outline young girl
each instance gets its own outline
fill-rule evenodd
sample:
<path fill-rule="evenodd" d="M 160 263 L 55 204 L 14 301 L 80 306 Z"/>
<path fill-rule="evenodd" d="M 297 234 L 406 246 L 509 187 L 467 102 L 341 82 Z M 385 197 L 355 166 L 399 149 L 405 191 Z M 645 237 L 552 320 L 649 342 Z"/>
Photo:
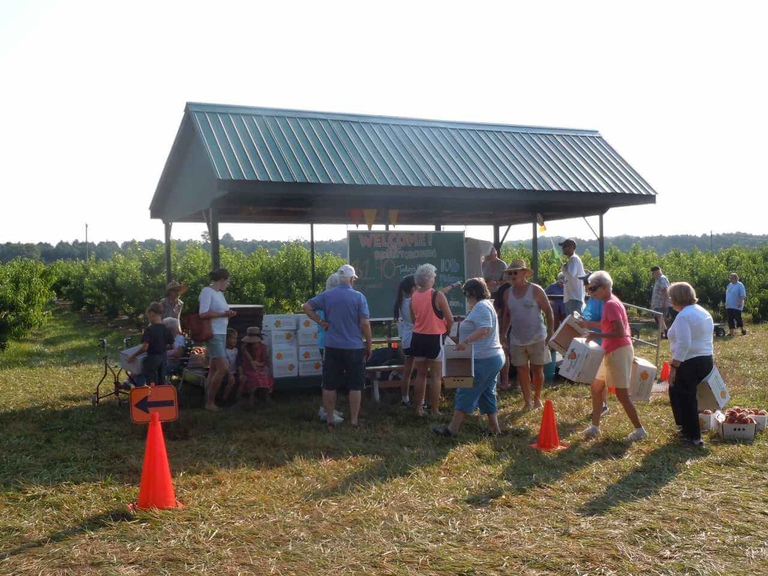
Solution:
<path fill-rule="evenodd" d="M 411 401 L 409 395 L 411 376 L 413 371 L 415 359 L 411 353 L 411 340 L 413 332 L 413 322 L 410 311 L 411 296 L 416 289 L 416 285 L 413 274 L 404 278 L 399 285 L 398 292 L 394 308 L 394 319 L 396 323 L 405 359 L 404 366 L 403 377 L 401 387 L 402 406 L 411 406 Z"/>
<path fill-rule="evenodd" d="M 226 385 L 223 396 L 223 401 L 228 402 L 232 393 L 236 386 L 238 371 L 238 353 L 237 344 L 238 332 L 230 327 L 227 331 L 226 346 L 225 353 L 227 362 L 228 372 Z"/>
<path fill-rule="evenodd" d="M 240 381 L 244 391 L 249 392 L 249 403 L 253 405 L 256 394 L 260 403 L 266 403 L 269 394 L 273 387 L 273 381 L 270 371 L 270 358 L 266 347 L 263 343 L 260 327 L 248 327 L 246 337 L 242 338 L 240 376 Z"/>

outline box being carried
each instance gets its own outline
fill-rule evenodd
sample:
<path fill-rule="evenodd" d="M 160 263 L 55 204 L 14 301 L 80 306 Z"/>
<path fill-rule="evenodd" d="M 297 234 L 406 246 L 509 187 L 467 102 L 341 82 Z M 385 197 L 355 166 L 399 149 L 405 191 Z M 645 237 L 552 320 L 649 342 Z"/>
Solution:
<path fill-rule="evenodd" d="M 298 326 L 296 315 L 290 314 L 276 314 L 272 315 L 265 315 L 263 318 L 263 331 L 278 330 L 297 330 Z"/>
<path fill-rule="evenodd" d="M 697 391 L 697 397 L 699 410 L 708 409 L 714 411 L 725 407 L 730 398 L 730 395 L 719 372 L 715 366 L 709 374 L 709 375 L 698 384 Z"/>
<path fill-rule="evenodd" d="M 279 330 L 273 330 L 271 333 L 271 337 L 270 341 L 272 350 L 283 349 L 297 349 L 298 345 L 297 335 L 295 331 Z"/>
<path fill-rule="evenodd" d="M 650 401 L 653 385 L 655 381 L 657 370 L 656 366 L 641 358 L 635 356 L 633 363 L 629 391 L 631 399 L 636 402 L 639 401 L 646 402 Z"/>
<path fill-rule="evenodd" d="M 448 337 L 443 347 L 442 362 L 443 381 L 445 388 L 473 388 L 474 359 L 474 352 L 472 346 L 468 346 L 466 350 L 455 350 L 456 343 Z"/>
<path fill-rule="evenodd" d="M 604 351 L 600 346 L 593 342 L 588 342 L 583 338 L 573 338 L 571 343 L 563 358 L 559 372 L 560 376 L 575 382 L 591 384 L 597 374 L 601 362 L 604 356 Z"/>
<path fill-rule="evenodd" d="M 567 352 L 573 339 L 586 336 L 588 330 L 580 327 L 577 322 L 583 318 L 577 312 L 573 312 L 563 321 L 553 335 L 548 344 L 550 348 L 564 354 Z"/>
<path fill-rule="evenodd" d="M 143 366 L 143 362 L 146 356 L 146 352 L 141 354 L 132 362 L 129 362 L 129 357 L 139 350 L 143 344 L 141 344 L 121 351 L 120 356 L 120 364 L 123 369 L 134 374 L 138 374 L 142 372 Z"/>
<path fill-rule="evenodd" d="M 322 362 L 318 360 L 314 361 L 303 361 L 299 362 L 299 376 L 311 376 L 322 375 Z"/>

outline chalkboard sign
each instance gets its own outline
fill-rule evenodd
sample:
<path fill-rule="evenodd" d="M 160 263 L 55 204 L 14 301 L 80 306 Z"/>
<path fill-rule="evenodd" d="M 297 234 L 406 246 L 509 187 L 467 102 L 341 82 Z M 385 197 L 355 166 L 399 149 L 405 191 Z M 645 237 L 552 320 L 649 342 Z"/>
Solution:
<path fill-rule="evenodd" d="M 367 296 L 371 319 L 391 319 L 399 285 L 404 277 L 415 272 L 419 265 L 430 263 L 437 268 L 436 289 L 458 282 L 464 282 L 466 273 L 464 232 L 411 232 L 403 231 L 365 232 L 349 231 L 348 236 L 348 249 L 349 263 L 354 267 L 359 278 L 354 287 Z M 456 315 L 466 315 L 466 301 L 461 290 L 456 287 L 446 294 L 452 311 Z"/>

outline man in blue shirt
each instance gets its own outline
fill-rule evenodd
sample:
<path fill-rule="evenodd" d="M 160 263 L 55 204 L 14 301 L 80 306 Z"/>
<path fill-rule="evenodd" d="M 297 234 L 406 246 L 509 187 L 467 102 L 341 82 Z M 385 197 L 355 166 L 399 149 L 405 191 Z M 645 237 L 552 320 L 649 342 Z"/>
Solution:
<path fill-rule="evenodd" d="M 746 291 L 744 286 L 739 280 L 737 273 L 732 273 L 728 276 L 730 282 L 726 289 L 725 305 L 727 321 L 730 331 L 730 336 L 734 336 L 736 327 L 740 327 L 742 335 L 746 335 L 747 333 L 742 320 L 742 312 L 746 297 Z"/>
<path fill-rule="evenodd" d="M 339 286 L 321 293 L 302 305 L 302 310 L 313 320 L 326 330 L 322 381 L 323 395 L 323 403 L 329 427 L 334 427 L 333 416 L 337 398 L 337 388 L 343 384 L 349 392 L 350 412 L 350 422 L 355 428 L 359 426 L 358 418 L 365 381 L 365 365 L 372 353 L 372 334 L 369 319 L 369 308 L 365 296 L 353 289 L 353 283 L 357 276 L 353 267 L 349 265 L 342 265 L 338 271 Z M 324 319 L 318 315 L 317 311 L 324 312 Z"/>

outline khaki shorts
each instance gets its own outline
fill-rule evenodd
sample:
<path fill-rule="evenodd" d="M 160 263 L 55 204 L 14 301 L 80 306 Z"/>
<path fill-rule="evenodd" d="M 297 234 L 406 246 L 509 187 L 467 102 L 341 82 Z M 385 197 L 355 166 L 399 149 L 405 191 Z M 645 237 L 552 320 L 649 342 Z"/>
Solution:
<path fill-rule="evenodd" d="M 542 366 L 550 363 L 552 359 L 550 350 L 547 345 L 545 340 L 525 346 L 509 345 L 510 363 L 514 366 L 538 365 Z"/>
<path fill-rule="evenodd" d="M 623 346 L 604 356 L 595 379 L 599 381 L 605 382 L 608 387 L 617 388 L 628 389 L 630 384 L 633 360 L 634 360 L 634 351 L 632 345 Z"/>

